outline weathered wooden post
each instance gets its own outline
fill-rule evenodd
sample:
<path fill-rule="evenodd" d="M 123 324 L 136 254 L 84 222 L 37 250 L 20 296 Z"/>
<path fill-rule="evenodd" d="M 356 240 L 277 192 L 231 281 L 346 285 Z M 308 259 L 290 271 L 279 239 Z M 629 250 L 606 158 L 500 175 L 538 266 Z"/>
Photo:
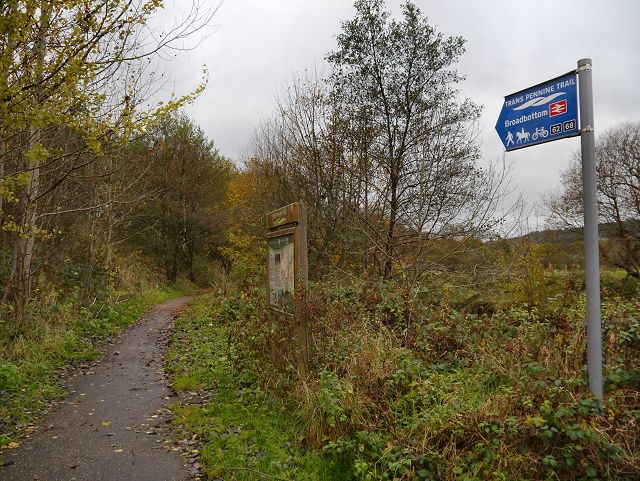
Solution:
<path fill-rule="evenodd" d="M 290 332 L 298 373 L 304 380 L 308 373 L 311 332 L 306 309 L 306 299 L 308 283 L 307 236 L 307 220 L 305 206 L 299 201 L 280 208 L 266 215 L 267 243 L 267 303 L 272 313 L 280 318 L 293 321 L 294 329 Z"/>

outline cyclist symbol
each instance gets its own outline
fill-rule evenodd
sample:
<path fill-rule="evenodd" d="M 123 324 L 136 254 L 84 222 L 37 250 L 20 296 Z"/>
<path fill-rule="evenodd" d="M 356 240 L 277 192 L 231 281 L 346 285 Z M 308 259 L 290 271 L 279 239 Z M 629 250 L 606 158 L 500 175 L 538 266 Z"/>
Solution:
<path fill-rule="evenodd" d="M 543 127 L 538 127 L 532 135 L 532 140 L 536 141 L 539 137 L 542 138 L 546 138 L 549 134 L 548 130 L 547 130 Z"/>

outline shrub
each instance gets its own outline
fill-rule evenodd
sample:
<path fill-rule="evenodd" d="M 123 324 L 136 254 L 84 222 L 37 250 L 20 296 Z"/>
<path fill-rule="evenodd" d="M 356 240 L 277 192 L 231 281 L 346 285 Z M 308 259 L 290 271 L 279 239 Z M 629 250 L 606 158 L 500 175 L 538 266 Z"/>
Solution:
<path fill-rule="evenodd" d="M 351 467 L 353 475 L 360 480 L 396 480 L 583 479 L 631 480 L 638 477 L 640 435 L 636 427 L 640 410 L 638 356 L 640 301 L 609 295 L 603 308 L 607 402 L 601 407 L 588 396 L 585 365 L 585 299 L 569 276 L 553 274 L 544 278 L 565 289 L 542 305 L 512 303 L 510 308 L 483 313 L 456 310 L 448 301 L 468 294 L 447 290 L 438 295 L 408 296 L 403 280 L 372 284 L 354 278 L 328 278 L 311 286 L 307 308 L 314 336 L 308 378 L 299 379 L 288 341 L 293 324 L 268 314 L 264 307 L 264 292 L 258 281 L 242 280 L 243 290 L 230 290 L 221 305 L 221 320 L 233 329 L 229 341 L 238 373 L 293 408 L 306 442 Z"/>

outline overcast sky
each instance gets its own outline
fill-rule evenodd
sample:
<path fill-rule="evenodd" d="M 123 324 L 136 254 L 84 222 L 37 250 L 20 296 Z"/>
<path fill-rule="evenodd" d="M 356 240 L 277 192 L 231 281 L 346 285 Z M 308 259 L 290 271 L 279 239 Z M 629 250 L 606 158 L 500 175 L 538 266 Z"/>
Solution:
<path fill-rule="evenodd" d="M 633 0 L 530 1 L 414 0 L 438 31 L 446 35 L 459 35 L 467 39 L 466 52 L 457 68 L 466 77 L 461 93 L 484 107 L 481 119 L 481 141 L 484 158 L 499 158 L 504 151 L 494 128 L 505 95 L 564 73 L 576 67 L 577 60 L 584 57 L 593 58 L 593 72 L 596 136 L 605 129 L 622 122 L 640 120 L 640 2 Z M 168 68 L 178 92 L 193 87 L 199 78 L 201 65 L 206 64 L 210 73 L 207 90 L 188 110 L 223 154 L 239 162 L 247 152 L 256 125 L 273 114 L 275 96 L 294 72 L 312 69 L 327 72 L 324 55 L 335 48 L 335 37 L 342 21 L 354 17 L 353 1 L 347 0 L 224 0 L 214 19 L 216 29 L 200 46 L 172 63 Z M 540 202 L 543 195 L 560 187 L 560 172 L 566 167 L 572 151 L 579 149 L 579 136 L 509 153 L 506 158 L 513 163 L 514 184 L 523 191 L 531 206 Z M 166 15 L 181 9 L 188 0 L 175 0 Z M 392 11 L 399 15 L 401 1 L 386 0 Z"/>

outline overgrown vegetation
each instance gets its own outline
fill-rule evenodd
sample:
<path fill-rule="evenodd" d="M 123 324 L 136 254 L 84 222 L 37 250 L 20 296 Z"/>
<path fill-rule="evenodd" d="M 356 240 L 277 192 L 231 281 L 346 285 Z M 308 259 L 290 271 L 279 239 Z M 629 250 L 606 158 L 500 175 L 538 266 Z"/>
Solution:
<path fill-rule="evenodd" d="M 206 479 L 436 480 L 440 481 L 523 480 L 633 481 L 640 478 L 640 303 L 638 295 L 639 148 L 637 125 L 620 126 L 606 134 L 598 146 L 600 219 L 607 224 L 602 274 L 605 402 L 591 399 L 586 383 L 583 274 L 581 268 L 579 161 L 566 172 L 566 190 L 550 200 L 553 224 L 579 228 L 506 239 L 508 170 L 504 163 L 483 162 L 476 137 L 480 107 L 460 94 L 463 78 L 455 68 L 464 51 L 464 38 L 442 36 L 409 0 L 395 19 L 382 0 L 356 0 L 354 18 L 343 23 L 335 50 L 326 56 L 330 69 L 327 79 L 297 77 L 279 99 L 275 116 L 258 128 L 249 158 L 241 170 L 219 153 L 200 127 L 177 110 L 201 93 L 204 83 L 185 95 L 144 110 L 158 79 L 140 64 L 204 26 L 211 16 L 195 3 L 186 24 L 166 40 L 144 39 L 150 16 L 162 7 L 158 1 L 10 1 L 0 6 L 0 279 L 4 288 L 0 312 L 0 444 L 6 445 L 26 430 L 51 399 L 62 395 L 56 369 L 95 358 L 102 341 L 132 322 L 148 306 L 178 292 L 180 282 L 217 288 L 187 309 L 179 319 L 165 362 L 174 388 L 184 396 L 174 407 L 176 431 L 200 462 Z M 310 278 L 306 309 L 313 339 L 308 366 L 298 371 L 292 345 L 297 327 L 264 306 L 264 213 L 300 199 L 308 207 Z"/>
<path fill-rule="evenodd" d="M 191 452 L 199 453 L 199 459 L 205 479 L 235 479 L 239 480 L 270 479 L 285 479 L 338 481 L 351 479 L 348 468 L 340 463 L 322 459 L 318 453 L 303 449 L 301 434 L 296 419 L 289 413 L 289 400 L 275 397 L 255 381 L 253 372 L 235 370 L 232 360 L 237 357 L 235 343 L 229 343 L 233 324 L 226 315 L 227 301 L 220 291 L 201 297 L 187 308 L 176 321 L 176 330 L 166 356 L 166 370 L 170 374 L 173 388 L 180 393 L 199 392 L 196 403 L 186 397 L 184 401 L 173 406 L 175 417 L 173 422 L 180 435 L 193 442 Z"/>
<path fill-rule="evenodd" d="M 219 214 L 234 167 L 192 121 L 178 110 L 195 100 L 205 87 L 206 77 L 182 93 L 176 91 L 161 99 L 164 81 L 160 72 L 168 53 L 190 48 L 190 38 L 201 35 L 216 9 L 193 0 L 191 10 L 167 31 L 160 32 L 153 19 L 164 7 L 157 0 L 52 0 L 11 0 L 0 4 L 0 287 L 0 444 L 14 438 L 45 409 L 48 401 L 62 394 L 57 368 L 97 357 L 100 343 L 138 318 L 150 305 L 197 286 L 210 285 L 219 268 L 216 247 L 224 241 L 225 215 Z"/>
<path fill-rule="evenodd" d="M 289 341 L 290 326 L 264 309 L 264 294 L 260 275 L 250 282 L 244 277 L 242 288 L 219 293 L 214 308 L 202 313 L 195 325 L 192 317 L 184 323 L 175 344 L 182 354 L 172 358 L 176 386 L 182 389 L 214 388 L 223 382 L 215 360 L 223 359 L 227 369 L 233 368 L 231 399 L 243 399 L 255 415 L 268 405 L 288 406 L 298 426 L 295 436 L 300 446 L 317 448 L 325 459 L 345 464 L 356 480 L 426 479 L 451 480 L 520 479 L 569 479 L 634 480 L 640 473 L 640 397 L 640 304 L 635 294 L 628 298 L 609 291 L 604 301 L 606 400 L 602 406 L 588 395 L 585 366 L 584 295 L 579 284 L 569 280 L 542 305 L 525 308 L 519 299 L 498 307 L 494 313 L 479 313 L 451 307 L 452 291 L 446 291 L 439 302 L 421 301 L 419 295 L 408 303 L 398 282 L 371 283 L 340 277 L 313 284 L 309 304 L 314 343 L 309 379 L 298 379 Z M 201 435 L 205 425 L 218 433 L 233 426 L 217 424 L 230 398 L 221 393 L 206 409 L 181 408 L 183 427 Z M 205 465 L 213 480 L 229 454 L 219 447 L 226 441 L 211 436 L 211 432 L 203 437 L 205 455 Z M 541 270 L 544 287 L 557 287 L 559 272 Z M 211 330 L 223 329 L 210 345 L 197 340 Z M 268 451 L 272 443 L 265 439 L 261 448 Z M 236 393 L 250 393 L 249 402 Z M 512 281 L 521 286 L 522 274 Z"/>
<path fill-rule="evenodd" d="M 275 116 L 257 131 L 253 156 L 228 190 L 233 218 L 228 243 L 220 250 L 232 267 L 210 311 L 185 321 L 174 343 L 172 365 L 177 389 L 216 389 L 220 373 L 206 371 L 207 362 L 217 369 L 224 358 L 224 377 L 255 414 L 281 419 L 269 406 L 285 407 L 293 421 L 297 446 L 344 467 L 357 480 L 602 480 L 631 481 L 640 477 L 640 349 L 638 285 L 629 266 L 605 258 L 603 273 L 603 321 L 606 397 L 602 404 L 589 396 L 586 368 L 585 309 L 580 232 L 559 232 L 559 241 L 532 236 L 500 240 L 505 217 L 496 210 L 505 191 L 505 170 L 480 167 L 473 122 L 478 107 L 458 97 L 455 64 L 464 49 L 463 39 L 439 35 L 415 6 L 407 1 L 398 20 L 392 17 L 382 0 L 357 0 L 355 18 L 343 23 L 336 50 L 327 57 L 332 68 L 328 80 L 297 78 L 280 98 Z M 301 199 L 309 209 L 310 281 L 307 310 L 313 340 L 308 369 L 298 371 L 293 348 L 297 326 L 265 307 L 262 234 L 264 213 Z M 224 468 L 227 454 L 241 464 L 265 469 L 250 446 L 239 458 L 224 451 L 228 441 L 219 432 L 234 427 L 226 410 L 248 417 L 231 396 L 223 395 L 202 407 L 179 407 L 181 427 L 201 437 L 205 475 L 210 479 L 241 476 Z M 628 229 L 637 223 L 637 143 L 627 141 L 624 160 L 636 170 L 607 178 L 619 183 L 626 200 L 620 219 Z M 300 468 L 264 472 L 288 480 L 306 476 Z M 259 449 L 279 451 L 268 438 Z M 211 340 L 220 335 L 227 338 L 225 346 Z M 629 241 L 625 245 L 637 257 L 637 246 Z M 614 134 L 603 148 L 618 145 Z M 619 241 L 612 237 L 603 247 L 615 246 Z"/>

